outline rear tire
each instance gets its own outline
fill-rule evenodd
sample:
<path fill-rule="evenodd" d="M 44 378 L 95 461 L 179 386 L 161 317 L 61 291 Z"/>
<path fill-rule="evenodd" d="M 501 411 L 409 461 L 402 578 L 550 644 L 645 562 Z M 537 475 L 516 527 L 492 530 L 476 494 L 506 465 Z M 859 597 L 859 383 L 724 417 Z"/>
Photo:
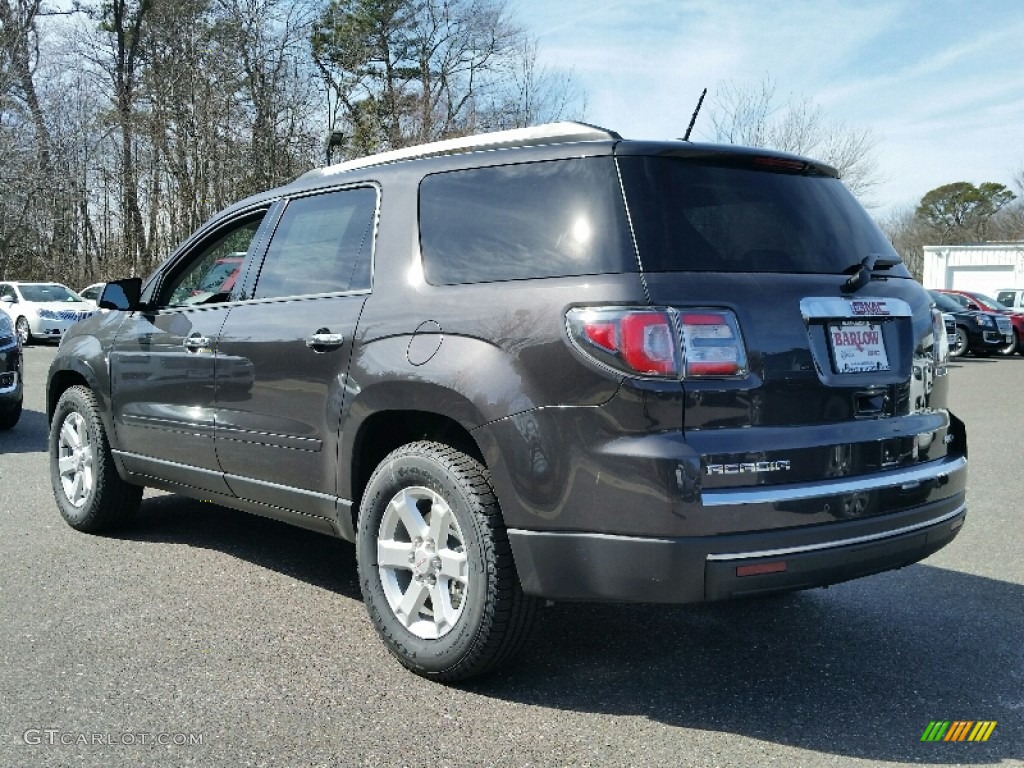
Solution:
<path fill-rule="evenodd" d="M 96 533 L 121 525 L 133 516 L 140 504 L 143 488 L 126 482 L 117 474 L 95 395 L 85 386 L 73 386 L 64 392 L 57 404 L 49 433 L 49 446 L 51 482 L 60 513 L 71 527 L 83 532 Z"/>
<path fill-rule="evenodd" d="M 415 442 L 390 453 L 371 475 L 360 508 L 356 544 L 358 571 L 365 603 L 374 627 L 390 652 L 407 668 L 424 677 L 445 682 L 460 681 L 489 672 L 510 659 L 525 643 L 535 616 L 537 600 L 522 594 L 501 514 L 486 468 L 474 459 L 449 446 L 433 442 Z"/>

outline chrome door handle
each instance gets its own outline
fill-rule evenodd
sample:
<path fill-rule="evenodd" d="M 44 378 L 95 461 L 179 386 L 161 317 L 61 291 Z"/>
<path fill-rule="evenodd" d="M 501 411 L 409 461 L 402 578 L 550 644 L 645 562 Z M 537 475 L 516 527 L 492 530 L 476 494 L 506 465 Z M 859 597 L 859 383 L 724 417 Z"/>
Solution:
<path fill-rule="evenodd" d="M 207 337 L 196 335 L 184 338 L 183 345 L 186 349 L 196 351 L 209 348 L 211 345 L 211 340 Z"/>
<path fill-rule="evenodd" d="M 308 336 L 305 342 L 307 347 L 315 350 L 318 348 L 335 348 L 340 346 L 344 343 L 344 338 L 343 334 L 332 333 L 322 330 Z"/>

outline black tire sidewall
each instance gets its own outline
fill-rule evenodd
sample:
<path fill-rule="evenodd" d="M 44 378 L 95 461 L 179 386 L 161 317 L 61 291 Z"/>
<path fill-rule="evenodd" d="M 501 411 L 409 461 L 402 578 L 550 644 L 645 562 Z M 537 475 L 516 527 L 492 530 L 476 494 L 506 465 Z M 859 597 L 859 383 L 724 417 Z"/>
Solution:
<path fill-rule="evenodd" d="M 19 422 L 22 411 L 22 402 L 19 401 L 9 408 L 0 410 L 0 430 L 10 430 Z"/>
<path fill-rule="evenodd" d="M 106 487 L 106 476 L 112 469 L 108 464 L 109 454 L 104 427 L 96 411 L 92 395 L 80 387 L 71 387 L 60 397 L 51 423 L 48 446 L 51 478 L 54 495 L 61 515 L 70 526 L 79 530 L 92 531 L 102 523 L 101 505 Z M 68 499 L 63 489 L 60 476 L 58 451 L 60 431 L 68 415 L 78 412 L 84 420 L 93 450 L 93 485 L 85 502 L 81 507 L 75 507 Z"/>
<path fill-rule="evenodd" d="M 407 454 L 384 462 L 369 481 L 363 501 L 357 535 L 357 563 L 364 600 L 372 621 L 389 650 L 406 666 L 424 675 L 437 675 L 450 670 L 471 655 L 479 636 L 487 610 L 488 570 L 485 560 L 485 537 L 472 494 L 449 468 L 437 460 L 421 455 Z M 441 495 L 453 512 L 463 535 L 469 576 L 463 612 L 454 628 L 439 639 L 421 639 L 403 626 L 388 604 L 378 571 L 376 551 L 377 539 L 385 509 L 397 493 L 411 486 L 423 486 Z"/>

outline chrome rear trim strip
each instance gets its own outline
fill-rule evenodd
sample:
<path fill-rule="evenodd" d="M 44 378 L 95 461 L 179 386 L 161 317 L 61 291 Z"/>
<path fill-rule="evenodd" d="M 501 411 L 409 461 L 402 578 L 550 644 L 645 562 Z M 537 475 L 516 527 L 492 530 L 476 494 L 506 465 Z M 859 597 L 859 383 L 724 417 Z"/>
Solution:
<path fill-rule="evenodd" d="M 938 461 L 905 469 L 881 472 L 855 478 L 841 478 L 813 483 L 704 490 L 701 495 L 703 505 L 707 507 L 752 504 L 768 504 L 795 501 L 877 490 L 900 486 L 913 487 L 927 481 L 947 478 L 951 475 L 966 470 L 967 458 L 961 456 L 944 458 Z"/>

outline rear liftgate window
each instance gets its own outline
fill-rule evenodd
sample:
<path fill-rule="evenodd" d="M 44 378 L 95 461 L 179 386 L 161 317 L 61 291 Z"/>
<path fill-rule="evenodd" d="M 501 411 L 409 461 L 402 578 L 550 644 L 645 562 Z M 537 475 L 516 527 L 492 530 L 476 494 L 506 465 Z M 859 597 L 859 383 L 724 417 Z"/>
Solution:
<path fill-rule="evenodd" d="M 899 259 L 887 239 L 839 180 L 817 173 L 798 162 L 753 157 L 731 158 L 719 165 L 712 161 L 666 157 L 624 156 L 618 160 L 644 272 L 689 271 L 811 273 L 839 274 L 873 253 L 888 259 Z"/>
<path fill-rule="evenodd" d="M 548 277 L 634 272 L 638 271 L 613 160 L 609 157 L 549 161 L 448 172 L 425 177 L 420 187 L 420 231 L 425 277 L 430 284 L 447 285 Z"/>

